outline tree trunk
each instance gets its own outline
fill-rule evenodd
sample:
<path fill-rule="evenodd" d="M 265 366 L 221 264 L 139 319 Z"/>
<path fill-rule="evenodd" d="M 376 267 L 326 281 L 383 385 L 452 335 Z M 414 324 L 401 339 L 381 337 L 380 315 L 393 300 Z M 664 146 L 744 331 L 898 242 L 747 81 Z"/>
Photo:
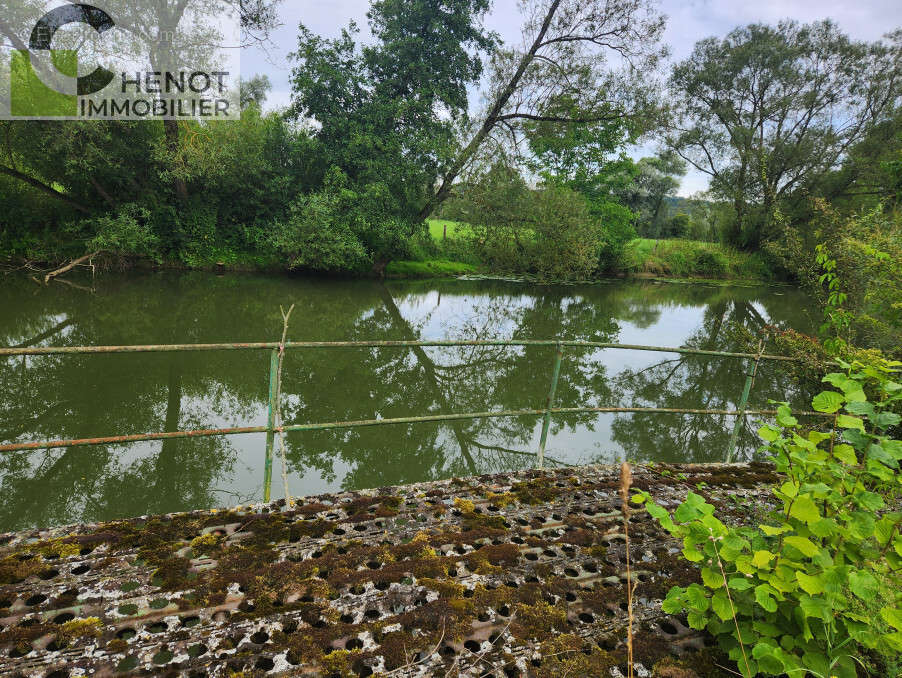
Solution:
<path fill-rule="evenodd" d="M 156 474 L 154 495 L 160 512 L 164 512 L 167 506 L 165 498 L 172 496 L 180 478 L 187 471 L 182 467 L 183 463 L 178 454 L 178 447 L 187 443 L 180 439 L 169 438 L 164 440 L 156 460 Z M 181 367 L 178 363 L 178 354 L 171 355 L 168 377 L 167 404 L 163 431 L 170 432 L 178 430 L 181 409 L 182 383 Z"/>
<path fill-rule="evenodd" d="M 387 266 L 390 262 L 390 260 L 386 258 L 378 258 L 375 259 L 371 268 L 371 273 L 375 276 L 381 279 L 385 277 L 385 270 Z"/>
<path fill-rule="evenodd" d="M 173 119 L 165 119 L 163 122 L 167 146 L 173 163 L 176 163 L 176 158 L 179 148 L 179 136 L 178 121 Z M 183 202 L 187 202 L 188 196 L 187 185 L 183 179 L 177 177 L 173 179 L 173 189 L 178 199 Z"/>
<path fill-rule="evenodd" d="M 515 72 L 496 98 L 479 129 L 464 149 L 460 152 L 443 178 L 440 187 L 429 199 L 420 212 L 420 219 L 427 219 L 437 206 L 450 195 L 452 184 L 497 123 L 499 115 L 515 91 L 527 68 L 531 64 L 545 37 L 561 0 L 553 0 L 547 12 L 540 29 L 530 48 L 523 56 Z"/>
<path fill-rule="evenodd" d="M 15 169 L 0 165 L 0 172 L 24 182 L 68 204 L 78 211 L 86 214 L 90 214 L 91 210 L 69 196 L 42 182 L 34 178 L 22 173 Z"/>

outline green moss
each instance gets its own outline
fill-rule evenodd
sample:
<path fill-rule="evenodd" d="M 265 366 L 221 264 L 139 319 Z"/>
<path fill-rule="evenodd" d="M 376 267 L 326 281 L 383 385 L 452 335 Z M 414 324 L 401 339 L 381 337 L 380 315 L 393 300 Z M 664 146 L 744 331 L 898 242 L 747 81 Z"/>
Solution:
<path fill-rule="evenodd" d="M 542 639 L 566 630 L 568 626 L 566 615 L 563 609 L 559 606 L 553 606 L 544 601 L 530 605 L 519 603 L 515 606 L 515 616 L 511 624 L 510 629 L 515 638 L 523 642 Z"/>
<path fill-rule="evenodd" d="M 552 500 L 558 493 L 547 478 L 542 477 L 525 482 L 515 483 L 512 488 L 512 492 L 521 503 L 536 505 L 546 503 Z"/>
<path fill-rule="evenodd" d="M 57 635 L 60 640 L 69 641 L 86 636 L 99 637 L 102 631 L 103 626 L 101 620 L 96 617 L 89 617 L 87 618 L 70 620 L 62 625 Z"/>

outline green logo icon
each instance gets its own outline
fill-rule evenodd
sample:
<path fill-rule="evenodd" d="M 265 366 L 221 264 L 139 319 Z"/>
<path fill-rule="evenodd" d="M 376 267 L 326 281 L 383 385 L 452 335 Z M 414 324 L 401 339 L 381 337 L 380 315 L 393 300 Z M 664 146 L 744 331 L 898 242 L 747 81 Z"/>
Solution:
<path fill-rule="evenodd" d="M 62 93 L 46 85 L 42 79 L 36 74 L 28 51 L 14 49 L 10 65 L 10 115 L 14 117 L 38 117 L 77 116 L 77 95 Z M 73 50 L 50 50 L 51 63 L 61 75 L 77 78 L 77 53 Z"/>
<path fill-rule="evenodd" d="M 54 35 L 60 27 L 73 23 L 89 24 L 100 35 L 114 26 L 114 22 L 106 12 L 92 5 L 71 3 L 52 9 L 39 19 L 31 33 L 28 50 L 13 50 L 10 65 L 10 115 L 14 117 L 73 117 L 77 115 L 78 96 L 100 91 L 112 81 L 115 74 L 99 66 L 87 75 L 79 76 L 77 54 L 74 50 L 51 50 L 50 45 Z"/>

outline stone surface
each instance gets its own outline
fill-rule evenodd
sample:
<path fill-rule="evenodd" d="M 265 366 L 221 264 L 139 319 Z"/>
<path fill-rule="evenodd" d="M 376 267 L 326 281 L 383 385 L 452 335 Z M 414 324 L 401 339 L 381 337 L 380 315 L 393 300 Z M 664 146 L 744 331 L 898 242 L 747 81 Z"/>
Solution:
<path fill-rule="evenodd" d="M 627 610 L 624 525 L 618 494 L 619 468 L 594 466 L 486 476 L 303 498 L 290 508 L 276 503 L 0 535 L 0 676 L 140 675 L 481 676 L 614 676 L 626 673 Z M 697 580 L 697 572 L 679 557 L 679 548 L 644 511 L 632 508 L 629 529 L 634 592 L 635 675 L 715 675 L 717 659 L 698 634 L 660 610 L 660 600 L 671 586 Z M 649 490 L 661 505 L 674 508 L 690 489 L 707 495 L 727 522 L 765 509 L 772 472 L 767 465 L 634 466 L 632 486 Z"/>

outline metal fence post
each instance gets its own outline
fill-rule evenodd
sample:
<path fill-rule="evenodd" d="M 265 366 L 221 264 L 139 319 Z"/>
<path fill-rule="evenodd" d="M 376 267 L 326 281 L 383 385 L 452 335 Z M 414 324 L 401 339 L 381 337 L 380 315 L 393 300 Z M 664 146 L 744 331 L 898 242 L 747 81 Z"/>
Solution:
<path fill-rule="evenodd" d="M 556 388 L 559 377 L 563 353 L 563 347 L 561 343 L 557 343 L 551 382 L 547 398 L 540 442 L 537 458 L 537 468 L 542 469 L 544 464 L 544 455 L 548 432 L 551 419 L 551 409 L 553 406 Z"/>
<path fill-rule="evenodd" d="M 759 343 L 759 350 L 752 364 L 750 364 L 751 370 L 747 375 L 740 401 L 737 410 L 738 410 L 731 435 L 725 463 L 732 463 L 740 432 L 746 416 L 746 407 L 756 375 L 764 344 L 763 338 Z"/>
<path fill-rule="evenodd" d="M 269 383 L 267 428 L 264 471 L 263 502 L 269 502 L 271 493 L 271 480 L 274 439 L 275 411 L 277 388 L 279 349 L 273 349 L 271 353 Z"/>

